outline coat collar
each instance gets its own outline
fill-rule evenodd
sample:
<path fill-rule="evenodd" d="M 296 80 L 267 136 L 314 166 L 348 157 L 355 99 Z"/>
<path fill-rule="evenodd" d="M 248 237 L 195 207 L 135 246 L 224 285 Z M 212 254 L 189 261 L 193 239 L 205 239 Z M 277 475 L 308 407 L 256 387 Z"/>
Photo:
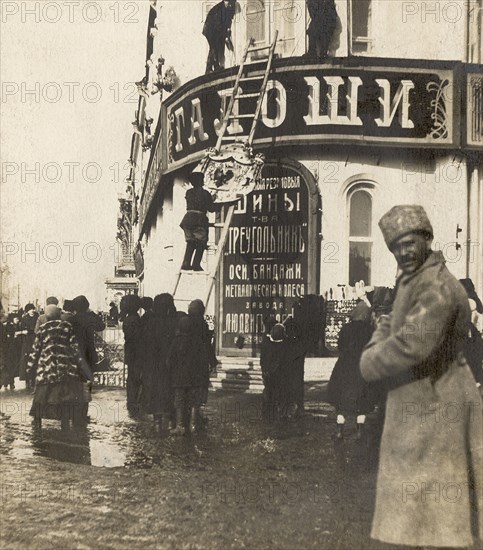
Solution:
<path fill-rule="evenodd" d="M 413 273 L 408 275 L 402 274 L 399 278 L 397 282 L 398 286 L 399 284 L 403 285 L 407 284 L 415 277 L 420 275 L 424 271 L 428 269 L 437 265 L 445 265 L 445 260 L 442 251 L 433 251 L 430 255 L 419 269 Z"/>

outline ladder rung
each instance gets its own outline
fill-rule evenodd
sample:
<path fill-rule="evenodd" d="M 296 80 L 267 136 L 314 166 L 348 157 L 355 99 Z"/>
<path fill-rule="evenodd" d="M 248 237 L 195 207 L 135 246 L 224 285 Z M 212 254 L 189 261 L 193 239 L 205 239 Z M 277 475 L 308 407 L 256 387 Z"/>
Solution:
<path fill-rule="evenodd" d="M 260 46 L 248 49 L 248 52 L 252 52 L 264 50 L 267 50 L 271 48 L 271 45 L 266 45 L 264 46 Z"/>
<path fill-rule="evenodd" d="M 250 136 L 246 135 L 234 135 L 232 136 L 227 136 L 222 138 L 223 141 L 230 140 L 235 140 L 246 139 Z"/>
<path fill-rule="evenodd" d="M 237 115 L 231 115 L 227 118 L 231 119 L 248 118 L 254 118 L 255 115 L 253 114 L 241 114 Z"/>
<path fill-rule="evenodd" d="M 265 75 L 262 75 L 260 76 L 244 77 L 240 78 L 239 82 L 250 81 L 259 80 L 263 80 L 264 76 Z"/>
<path fill-rule="evenodd" d="M 260 96 L 260 93 L 252 93 L 248 94 L 242 94 L 235 96 L 235 99 L 246 98 L 256 97 Z"/>

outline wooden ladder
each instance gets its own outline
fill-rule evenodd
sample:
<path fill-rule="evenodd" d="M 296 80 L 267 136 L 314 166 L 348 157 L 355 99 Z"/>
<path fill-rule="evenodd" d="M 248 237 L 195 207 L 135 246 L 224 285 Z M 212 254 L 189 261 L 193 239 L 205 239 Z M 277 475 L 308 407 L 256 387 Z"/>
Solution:
<path fill-rule="evenodd" d="M 243 141 L 246 146 L 252 146 L 258 124 L 261 117 L 263 103 L 272 66 L 278 35 L 276 30 L 272 43 L 267 46 L 252 47 L 254 41 L 251 38 L 246 47 L 239 68 L 229 102 L 228 107 L 225 112 L 221 128 L 215 148 L 219 152 L 222 148 L 224 143 L 229 142 Z M 223 228 L 218 242 L 213 271 L 209 274 L 210 280 L 203 302 L 207 307 L 216 278 L 236 205 L 230 204 L 223 223 L 214 225 Z M 245 76 L 246 67 L 249 54 L 264 50 L 269 50 L 264 71 L 260 76 Z M 245 135 L 234 134 L 229 136 L 225 135 L 230 122 L 238 119 L 252 119 L 252 124 L 249 133 Z M 232 114 L 236 102 L 254 97 L 258 98 L 254 113 L 240 114 Z M 241 93 L 240 84 L 244 82 L 262 80 L 259 91 L 252 93 Z M 176 293 L 183 273 L 204 273 L 202 272 L 188 272 L 180 270 L 176 280 L 173 295 L 176 300 Z"/>

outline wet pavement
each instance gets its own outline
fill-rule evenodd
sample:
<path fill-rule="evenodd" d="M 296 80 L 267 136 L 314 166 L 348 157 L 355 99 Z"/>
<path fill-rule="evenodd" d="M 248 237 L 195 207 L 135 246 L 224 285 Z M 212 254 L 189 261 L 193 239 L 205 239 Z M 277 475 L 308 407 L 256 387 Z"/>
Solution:
<path fill-rule="evenodd" d="M 43 421 L 42 429 L 33 429 L 29 413 L 32 396 L 26 390 L 2 391 L 0 395 L 0 454 L 2 462 L 1 503 L 2 548 L 145 548 L 372 548 L 392 548 L 370 540 L 369 533 L 374 503 L 380 423 L 376 415 L 369 416 L 364 438 L 356 439 L 355 421 L 347 425 L 344 441 L 335 440 L 335 415 L 332 407 L 325 402 L 325 382 L 306 384 L 306 415 L 299 421 L 263 422 L 261 418 L 261 395 L 211 392 L 206 412 L 209 422 L 207 432 L 186 437 L 160 437 L 150 416 L 133 419 L 126 412 L 124 391 L 120 389 L 95 389 L 89 411 L 91 420 L 86 429 L 61 431 L 58 421 Z"/>

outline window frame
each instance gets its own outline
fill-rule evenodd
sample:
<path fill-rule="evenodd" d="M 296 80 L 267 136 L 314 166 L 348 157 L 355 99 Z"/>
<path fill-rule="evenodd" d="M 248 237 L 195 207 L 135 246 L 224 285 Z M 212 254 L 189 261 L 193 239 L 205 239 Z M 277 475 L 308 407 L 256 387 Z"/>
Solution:
<path fill-rule="evenodd" d="M 374 44 L 374 40 L 372 30 L 373 26 L 372 24 L 374 3 L 373 0 L 369 0 L 368 21 L 368 30 L 367 32 L 368 36 L 364 37 L 355 37 L 353 34 L 353 3 L 360 0 L 347 0 L 348 26 L 347 30 L 348 34 L 348 43 L 349 55 L 353 55 L 360 56 L 369 55 L 373 52 Z M 363 52 L 354 52 L 354 43 L 363 44 L 367 44 L 367 50 Z"/>
<path fill-rule="evenodd" d="M 271 0 L 263 0 L 263 9 L 250 11 L 250 17 L 257 13 L 264 13 L 264 38 L 261 40 L 255 40 L 253 45 L 256 47 L 265 46 L 269 46 L 273 40 L 275 30 L 277 30 L 275 13 L 278 11 L 283 11 L 287 9 L 287 5 L 283 2 L 279 5 Z M 282 57 L 291 57 L 297 54 L 297 26 L 300 21 L 297 20 L 292 23 L 293 27 L 293 36 L 288 38 L 279 35 L 275 52 Z M 268 56 L 268 50 L 253 53 L 251 56 L 253 60 L 263 59 Z M 247 40 L 251 38 L 250 34 L 250 23 L 248 13 L 247 15 L 245 28 Z M 286 43 L 292 43 L 292 50 L 288 52 L 286 50 Z M 253 0 L 247 6 L 260 2 L 260 6 L 262 0 Z M 297 0 L 293 0 L 295 6 Z"/>
<path fill-rule="evenodd" d="M 370 250 L 370 261 L 369 280 L 364 282 L 366 286 L 370 286 L 372 282 L 373 276 L 372 270 L 373 266 L 374 236 L 374 185 L 371 181 L 359 180 L 354 182 L 346 192 L 346 232 L 347 236 L 346 255 L 347 262 L 346 275 L 347 282 L 349 285 L 351 280 L 350 265 L 350 255 L 351 243 L 368 243 L 371 245 Z M 350 224 L 351 222 L 351 202 L 354 195 L 361 190 L 370 196 L 371 205 L 370 236 L 351 236 Z"/>

